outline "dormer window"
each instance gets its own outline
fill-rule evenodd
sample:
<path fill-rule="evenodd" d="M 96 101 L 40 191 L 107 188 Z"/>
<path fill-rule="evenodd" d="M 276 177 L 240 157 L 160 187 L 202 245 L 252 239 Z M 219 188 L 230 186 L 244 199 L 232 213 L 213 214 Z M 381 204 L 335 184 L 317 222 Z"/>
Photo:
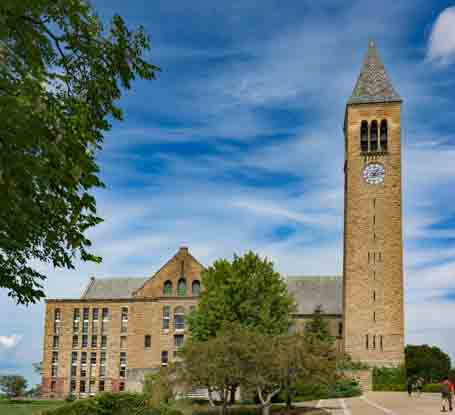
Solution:
<path fill-rule="evenodd" d="M 177 291 L 177 295 L 180 296 L 186 296 L 187 294 L 187 287 L 186 280 L 183 278 L 181 278 L 178 282 Z"/>
<path fill-rule="evenodd" d="M 172 282 L 168 280 L 168 281 L 165 282 L 163 288 L 163 295 L 166 296 L 172 296 Z"/>

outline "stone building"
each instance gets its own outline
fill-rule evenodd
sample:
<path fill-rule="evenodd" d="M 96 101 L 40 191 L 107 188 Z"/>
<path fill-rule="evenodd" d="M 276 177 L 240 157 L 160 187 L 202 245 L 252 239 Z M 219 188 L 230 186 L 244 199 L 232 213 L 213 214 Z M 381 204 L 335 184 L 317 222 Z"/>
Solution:
<path fill-rule="evenodd" d="M 345 110 L 345 195 L 343 276 L 291 277 L 286 278 L 289 292 L 296 300 L 295 326 L 303 330 L 307 320 L 313 317 L 316 308 L 320 306 L 332 333 L 337 339 L 337 350 L 349 352 L 353 359 L 376 365 L 397 365 L 403 361 L 404 345 L 401 188 L 401 142 L 400 119 L 401 100 L 391 84 L 375 47 L 371 41 L 358 81 Z M 185 247 L 181 249 L 159 270 L 150 278 L 92 278 L 79 299 L 53 299 L 46 302 L 42 387 L 45 397 L 62 397 L 72 393 L 78 396 L 86 396 L 101 391 L 140 390 L 144 374 L 171 363 L 188 334 L 185 325 L 185 317 L 196 304 L 201 287 L 200 280 L 203 267 Z"/>

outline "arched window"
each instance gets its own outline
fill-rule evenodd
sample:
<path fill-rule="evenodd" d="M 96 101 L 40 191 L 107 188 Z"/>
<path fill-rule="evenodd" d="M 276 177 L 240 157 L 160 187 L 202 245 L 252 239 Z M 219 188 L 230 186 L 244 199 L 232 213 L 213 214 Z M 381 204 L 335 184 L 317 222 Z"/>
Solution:
<path fill-rule="evenodd" d="M 361 151 L 363 152 L 367 152 L 368 150 L 368 125 L 367 121 L 362 121 L 361 126 Z"/>
<path fill-rule="evenodd" d="M 380 126 L 380 143 L 381 151 L 387 151 L 388 131 L 387 122 L 386 120 L 382 120 Z"/>
<path fill-rule="evenodd" d="M 174 329 L 177 330 L 184 330 L 185 326 L 185 312 L 183 307 L 180 306 L 175 308 L 174 313 Z"/>
<path fill-rule="evenodd" d="M 378 151 L 378 124 L 376 120 L 375 120 L 371 122 L 370 133 L 370 151 Z"/>
<path fill-rule="evenodd" d="M 178 296 L 186 296 L 187 292 L 186 280 L 183 278 L 182 278 L 178 281 L 177 292 Z"/>
<path fill-rule="evenodd" d="M 168 280 L 164 283 L 163 290 L 163 295 L 166 296 L 172 296 L 172 282 Z"/>
<path fill-rule="evenodd" d="M 198 280 L 194 280 L 192 284 L 192 295 L 195 296 L 199 296 L 200 292 L 200 282 Z"/>

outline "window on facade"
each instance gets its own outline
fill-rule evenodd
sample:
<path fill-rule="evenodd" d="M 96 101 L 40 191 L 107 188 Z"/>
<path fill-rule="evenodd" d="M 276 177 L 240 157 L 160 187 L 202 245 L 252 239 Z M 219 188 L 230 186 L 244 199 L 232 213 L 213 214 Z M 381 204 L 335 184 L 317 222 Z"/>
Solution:
<path fill-rule="evenodd" d="M 88 332 L 89 322 L 88 320 L 84 320 L 82 324 L 82 333 L 87 334 Z"/>
<path fill-rule="evenodd" d="M 365 337 L 365 341 L 366 349 L 369 349 L 369 337 L 368 333 Z"/>
<path fill-rule="evenodd" d="M 53 377 L 57 377 L 58 375 L 58 367 L 57 365 L 53 365 L 51 369 L 51 376 Z"/>
<path fill-rule="evenodd" d="M 175 335 L 174 338 L 174 345 L 177 349 L 182 347 L 183 345 L 184 339 L 184 335 Z"/>
<path fill-rule="evenodd" d="M 366 121 L 362 121 L 361 126 L 361 151 L 364 152 L 368 152 L 368 122 Z"/>
<path fill-rule="evenodd" d="M 373 291 L 373 301 L 376 301 L 376 291 Z"/>
<path fill-rule="evenodd" d="M 76 382 L 75 380 L 71 380 L 70 385 L 70 391 L 72 394 L 76 393 Z"/>
<path fill-rule="evenodd" d="M 177 287 L 177 295 L 180 296 L 186 296 L 187 294 L 187 286 L 186 281 L 184 278 L 180 278 L 182 279 L 179 279 Z"/>
<path fill-rule="evenodd" d="M 96 366 L 97 358 L 97 354 L 96 352 L 92 352 L 90 356 L 90 362 L 91 366 Z"/>
<path fill-rule="evenodd" d="M 58 309 L 56 309 L 54 313 L 54 334 L 56 335 L 60 335 L 61 327 L 61 317 L 60 310 Z"/>
<path fill-rule="evenodd" d="M 77 375 L 77 365 L 73 365 L 75 366 L 71 366 L 71 377 L 76 377 Z"/>
<path fill-rule="evenodd" d="M 376 120 L 374 120 L 371 122 L 370 131 L 370 151 L 378 151 L 378 124 Z"/>
<path fill-rule="evenodd" d="M 184 308 L 180 306 L 175 308 L 174 315 L 174 329 L 177 330 L 184 330 L 185 326 L 185 321 Z"/>
<path fill-rule="evenodd" d="M 200 282 L 197 280 L 196 280 L 192 282 L 192 295 L 195 296 L 199 296 L 200 292 Z"/>
<path fill-rule="evenodd" d="M 98 332 L 99 323 L 98 320 L 92 320 L 92 333 L 95 334 Z"/>
<path fill-rule="evenodd" d="M 96 335 L 92 335 L 91 342 L 91 347 L 93 348 L 97 348 L 98 336 Z"/>
<path fill-rule="evenodd" d="M 149 335 L 145 335 L 144 338 L 144 347 L 147 348 L 151 348 L 151 336 Z"/>
<path fill-rule="evenodd" d="M 72 352 L 71 355 L 71 376 L 73 377 L 77 376 L 77 352 Z"/>
<path fill-rule="evenodd" d="M 106 363 L 106 352 L 101 352 L 100 355 L 100 365 L 105 365 Z"/>
<path fill-rule="evenodd" d="M 89 308 L 83 308 L 83 318 L 84 322 L 86 319 L 88 322 L 89 318 Z"/>
<path fill-rule="evenodd" d="M 383 350 L 383 337 L 381 334 L 380 339 L 380 348 L 382 352 Z"/>
<path fill-rule="evenodd" d="M 387 151 L 388 143 L 388 131 L 387 122 L 386 120 L 382 120 L 380 126 L 380 146 L 382 151 Z"/>
<path fill-rule="evenodd" d="M 161 365 L 163 366 L 167 366 L 168 364 L 168 351 L 162 351 L 161 354 Z"/>
<path fill-rule="evenodd" d="M 79 336 L 77 335 L 73 335 L 72 342 L 72 346 L 73 348 L 77 348 L 79 343 Z"/>
<path fill-rule="evenodd" d="M 54 364 L 58 363 L 58 352 L 55 352 L 55 350 L 52 354 L 52 364 Z"/>
<path fill-rule="evenodd" d="M 54 311 L 54 321 L 61 321 L 61 310 L 58 308 L 57 307 Z"/>
<path fill-rule="evenodd" d="M 102 317 L 103 321 L 108 321 L 109 319 L 109 309 L 107 308 L 103 308 L 102 311 Z"/>
<path fill-rule="evenodd" d="M 80 328 L 80 309 L 76 308 L 73 312 L 73 330 L 74 332 L 78 332 Z"/>
<path fill-rule="evenodd" d="M 338 336 L 341 337 L 342 337 L 343 331 L 343 323 L 340 322 L 338 325 Z"/>
<path fill-rule="evenodd" d="M 172 282 L 168 280 L 168 281 L 165 282 L 163 286 L 163 295 L 166 296 L 172 296 Z"/>
<path fill-rule="evenodd" d="M 80 393 L 85 393 L 86 391 L 86 384 L 85 380 L 81 380 L 80 383 L 80 389 L 79 387 Z"/>
<path fill-rule="evenodd" d="M 168 330 L 170 327 L 170 306 L 166 305 L 164 306 L 163 307 L 163 316 L 162 327 L 164 330 Z"/>
<path fill-rule="evenodd" d="M 106 366 L 104 365 L 102 366 L 100 366 L 100 371 L 99 373 L 100 377 L 105 377 L 106 375 Z"/>
<path fill-rule="evenodd" d="M 54 349 L 58 349 L 59 347 L 59 336 L 53 336 L 53 347 Z"/>
<path fill-rule="evenodd" d="M 119 391 L 122 392 L 125 390 L 125 384 L 124 382 L 120 382 L 119 387 Z"/>
<path fill-rule="evenodd" d="M 99 383 L 98 390 L 101 392 L 105 390 L 105 382 L 104 380 L 100 380 Z"/>
<path fill-rule="evenodd" d="M 101 328 L 102 334 L 107 334 L 108 330 L 109 322 L 109 309 L 107 308 L 103 308 L 102 311 L 102 321 Z"/>
<path fill-rule="evenodd" d="M 95 379 L 90 379 L 89 384 L 89 393 L 93 394 L 95 391 Z"/>
<path fill-rule="evenodd" d="M 52 381 L 51 382 L 51 391 L 54 392 L 56 391 L 56 381 L 54 380 Z"/>
<path fill-rule="evenodd" d="M 101 336 L 101 348 L 105 349 L 107 346 L 107 336 Z"/>
<path fill-rule="evenodd" d="M 376 319 L 376 312 L 373 312 L 373 320 L 375 323 Z"/>
<path fill-rule="evenodd" d="M 126 352 L 120 352 L 120 367 L 119 376 L 123 378 L 126 377 L 127 358 L 127 356 Z"/>
<path fill-rule="evenodd" d="M 82 352 L 81 355 L 81 359 L 80 376 L 82 377 L 86 377 L 87 371 L 87 352 Z"/>
<path fill-rule="evenodd" d="M 83 348 L 87 348 L 88 344 L 88 337 L 87 335 L 83 335 L 82 338 L 82 343 L 81 347 Z"/>
<path fill-rule="evenodd" d="M 120 347 L 121 349 L 125 349 L 127 346 L 127 337 L 125 336 L 121 336 L 120 341 Z"/>
<path fill-rule="evenodd" d="M 128 329 L 128 309 L 129 308 L 123 307 L 121 311 L 121 333 L 126 333 Z"/>

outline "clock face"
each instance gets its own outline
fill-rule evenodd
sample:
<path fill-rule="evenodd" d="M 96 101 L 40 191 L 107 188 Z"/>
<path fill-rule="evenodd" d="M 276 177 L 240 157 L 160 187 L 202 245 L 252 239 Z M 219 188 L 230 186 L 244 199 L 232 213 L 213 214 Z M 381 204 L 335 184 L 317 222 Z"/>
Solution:
<path fill-rule="evenodd" d="M 384 167 L 381 163 L 371 163 L 367 165 L 366 165 L 363 171 L 363 177 L 366 182 L 366 183 L 375 185 L 378 184 L 382 184 L 384 181 L 385 172 Z"/>

